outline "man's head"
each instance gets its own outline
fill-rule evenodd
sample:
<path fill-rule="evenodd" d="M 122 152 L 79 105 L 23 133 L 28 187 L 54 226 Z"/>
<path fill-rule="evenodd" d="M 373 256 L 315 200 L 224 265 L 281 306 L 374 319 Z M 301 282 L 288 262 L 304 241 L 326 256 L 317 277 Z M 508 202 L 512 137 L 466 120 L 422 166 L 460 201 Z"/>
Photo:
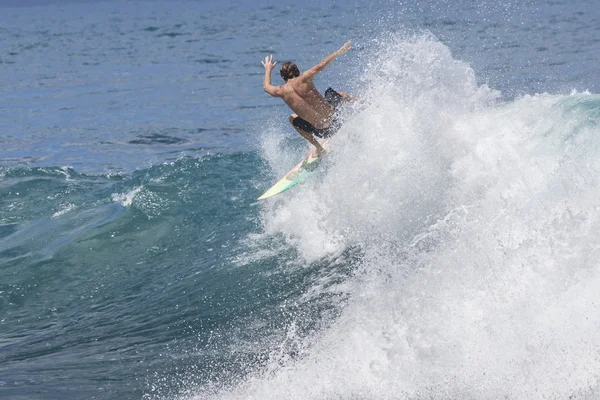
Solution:
<path fill-rule="evenodd" d="M 283 63 L 280 70 L 280 74 L 283 79 L 286 83 L 289 79 L 298 77 L 300 74 L 299 70 L 296 64 L 290 61 L 288 61 Z"/>

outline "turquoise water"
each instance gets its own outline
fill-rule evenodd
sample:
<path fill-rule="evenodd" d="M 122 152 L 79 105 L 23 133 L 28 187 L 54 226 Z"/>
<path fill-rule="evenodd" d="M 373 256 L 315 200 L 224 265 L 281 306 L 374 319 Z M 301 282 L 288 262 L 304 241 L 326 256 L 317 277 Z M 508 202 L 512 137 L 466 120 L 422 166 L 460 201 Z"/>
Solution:
<path fill-rule="evenodd" d="M 0 398 L 15 399 L 463 399 L 598 398 L 600 267 L 599 238 L 600 73 L 600 12 L 593 1 L 508 3 L 462 2 L 227 3 L 178 1 L 30 2 L 0 7 Z M 346 110 L 345 125 L 332 141 L 332 153 L 309 181 L 272 200 L 257 203 L 257 198 L 307 152 L 306 144 L 287 124 L 287 106 L 263 93 L 261 58 L 272 53 L 277 60 L 293 59 L 305 69 L 351 38 L 356 48 L 317 78 L 320 90 L 330 86 L 359 95 L 361 102 Z"/>

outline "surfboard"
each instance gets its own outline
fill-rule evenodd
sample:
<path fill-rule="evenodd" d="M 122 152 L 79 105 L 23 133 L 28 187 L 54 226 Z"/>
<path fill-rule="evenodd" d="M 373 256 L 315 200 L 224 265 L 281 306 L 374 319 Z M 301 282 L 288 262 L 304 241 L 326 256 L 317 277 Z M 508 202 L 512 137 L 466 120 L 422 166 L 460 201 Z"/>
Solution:
<path fill-rule="evenodd" d="M 316 155 L 316 149 L 312 149 L 305 157 L 268 190 L 257 199 L 262 200 L 279 194 L 287 190 L 301 182 L 307 174 L 311 173 L 318 165 L 322 158 Z M 327 152 L 329 152 L 328 140 L 325 140 L 320 142 Z"/>

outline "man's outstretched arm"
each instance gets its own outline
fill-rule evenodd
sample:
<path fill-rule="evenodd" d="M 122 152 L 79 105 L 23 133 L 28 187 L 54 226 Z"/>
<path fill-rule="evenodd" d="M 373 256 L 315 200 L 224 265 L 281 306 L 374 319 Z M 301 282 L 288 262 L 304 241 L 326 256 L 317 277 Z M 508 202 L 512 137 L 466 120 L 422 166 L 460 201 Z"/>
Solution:
<path fill-rule="evenodd" d="M 261 62 L 265 69 L 264 83 L 263 85 L 264 91 L 275 97 L 280 97 L 281 88 L 271 85 L 271 73 L 277 63 L 276 60 L 273 64 L 272 60 L 273 56 L 269 56 L 265 57 L 265 60 Z"/>
<path fill-rule="evenodd" d="M 346 53 L 353 48 L 351 46 L 351 41 L 348 41 L 339 49 L 322 60 L 316 65 L 305 72 L 301 74 L 300 78 L 304 81 L 311 81 L 317 74 L 321 72 L 337 57 Z"/>

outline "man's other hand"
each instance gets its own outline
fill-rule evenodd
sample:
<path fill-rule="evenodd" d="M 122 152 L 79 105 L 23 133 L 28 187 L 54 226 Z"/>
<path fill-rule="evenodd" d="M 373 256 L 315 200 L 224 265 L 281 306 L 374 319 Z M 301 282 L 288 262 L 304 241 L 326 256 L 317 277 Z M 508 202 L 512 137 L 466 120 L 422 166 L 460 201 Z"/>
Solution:
<path fill-rule="evenodd" d="M 272 59 L 273 57 L 272 55 L 270 56 L 266 56 L 264 61 L 261 61 L 261 62 L 265 69 L 266 70 L 270 72 L 273 70 L 277 63 L 277 61 L 276 61 L 273 63 Z"/>
<path fill-rule="evenodd" d="M 342 55 L 346 53 L 352 49 L 351 44 L 352 41 L 351 40 L 347 42 L 337 51 L 338 55 Z"/>

